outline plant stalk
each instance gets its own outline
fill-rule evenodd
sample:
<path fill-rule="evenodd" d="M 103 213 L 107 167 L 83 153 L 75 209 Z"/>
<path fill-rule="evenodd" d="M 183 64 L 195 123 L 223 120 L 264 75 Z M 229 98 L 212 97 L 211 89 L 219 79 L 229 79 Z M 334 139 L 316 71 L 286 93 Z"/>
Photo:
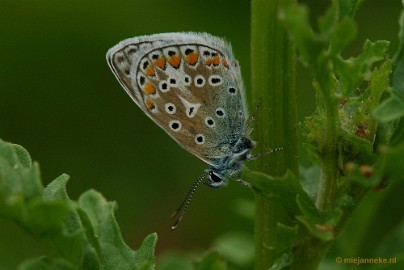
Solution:
<path fill-rule="evenodd" d="M 338 162 L 338 140 L 337 123 L 339 123 L 337 112 L 336 100 L 334 97 L 334 91 L 332 83 L 332 78 L 324 79 L 330 76 L 318 70 L 315 76 L 320 81 L 317 81 L 325 112 L 325 119 L 326 123 L 325 125 L 324 140 L 321 144 L 321 152 L 322 157 L 321 164 L 321 173 L 316 202 L 316 207 L 321 211 L 326 211 L 330 209 L 335 201 L 337 188 Z"/>
<path fill-rule="evenodd" d="M 279 7 L 284 0 L 252 0 L 251 13 L 251 66 L 252 90 L 250 99 L 255 106 L 261 104 L 255 120 L 255 125 L 253 137 L 258 143 L 258 152 L 265 153 L 269 148 L 284 147 L 283 151 L 258 159 L 255 165 L 255 169 L 274 176 L 281 176 L 289 169 L 298 176 L 298 139 L 295 73 L 296 57 L 295 50 L 288 38 L 286 30 L 278 19 L 278 13 Z M 271 250 L 275 242 L 275 234 L 278 223 L 289 224 L 290 222 L 283 207 L 270 201 L 262 195 L 256 194 L 255 239 L 255 270 L 269 269 L 273 265 L 275 258 Z"/>

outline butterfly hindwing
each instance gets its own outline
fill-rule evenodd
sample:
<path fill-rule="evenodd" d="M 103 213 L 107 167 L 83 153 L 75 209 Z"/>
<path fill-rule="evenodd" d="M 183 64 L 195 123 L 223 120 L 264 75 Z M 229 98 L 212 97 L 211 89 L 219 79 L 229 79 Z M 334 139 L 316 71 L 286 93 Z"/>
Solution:
<path fill-rule="evenodd" d="M 185 149 L 209 164 L 214 165 L 217 160 L 230 154 L 230 147 L 243 135 L 246 116 L 244 93 L 243 85 L 238 64 L 232 55 L 231 48 L 223 40 L 207 34 L 183 33 L 172 33 L 139 37 L 123 41 L 108 51 L 107 56 L 108 63 L 121 84 L 139 107 Z"/>

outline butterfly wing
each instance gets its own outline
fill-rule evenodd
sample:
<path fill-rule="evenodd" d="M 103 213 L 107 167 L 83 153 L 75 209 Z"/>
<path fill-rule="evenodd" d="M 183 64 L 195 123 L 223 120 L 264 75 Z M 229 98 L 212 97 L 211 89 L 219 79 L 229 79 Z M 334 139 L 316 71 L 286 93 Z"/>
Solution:
<path fill-rule="evenodd" d="M 118 80 L 126 91 L 134 101 L 144 112 L 148 116 L 165 131 L 182 147 L 210 165 L 216 166 L 219 160 L 231 154 L 231 148 L 243 134 L 247 112 L 244 95 L 244 90 L 239 67 L 232 54 L 231 47 L 221 39 L 205 33 L 168 33 L 140 37 L 124 40 L 108 51 L 107 56 L 108 64 Z"/>

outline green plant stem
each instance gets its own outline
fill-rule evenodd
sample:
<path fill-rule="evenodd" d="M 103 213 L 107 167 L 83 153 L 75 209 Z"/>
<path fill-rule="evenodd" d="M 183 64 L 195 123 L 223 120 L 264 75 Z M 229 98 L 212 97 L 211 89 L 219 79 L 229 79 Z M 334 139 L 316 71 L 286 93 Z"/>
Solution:
<path fill-rule="evenodd" d="M 279 7 L 284 0 L 252 0 L 251 44 L 252 84 L 252 100 L 255 105 L 262 103 L 256 117 L 253 137 L 258 143 L 258 148 L 261 153 L 265 153 L 271 147 L 284 147 L 283 151 L 259 159 L 256 163 L 256 169 L 271 175 L 282 176 L 288 168 L 298 176 L 297 120 L 295 74 L 295 66 L 296 60 L 295 51 L 282 24 L 278 21 L 278 13 Z M 267 269 L 273 264 L 275 259 L 270 249 L 274 246 L 277 224 L 282 223 L 286 224 L 290 223 L 282 206 L 273 203 L 263 196 L 256 194 L 255 240 L 255 270 Z"/>
<path fill-rule="evenodd" d="M 316 201 L 317 208 L 321 211 L 325 211 L 330 209 L 335 201 L 337 188 L 338 162 L 338 144 L 337 137 L 338 139 L 337 124 L 339 121 L 337 113 L 336 100 L 334 96 L 334 91 L 332 83 L 333 79 L 328 76 L 329 72 L 319 71 L 314 73 L 317 79 L 318 87 L 321 93 L 321 98 L 325 111 L 325 120 L 326 122 L 324 134 L 324 140 L 320 144 L 322 158 L 321 165 L 321 174 Z"/>

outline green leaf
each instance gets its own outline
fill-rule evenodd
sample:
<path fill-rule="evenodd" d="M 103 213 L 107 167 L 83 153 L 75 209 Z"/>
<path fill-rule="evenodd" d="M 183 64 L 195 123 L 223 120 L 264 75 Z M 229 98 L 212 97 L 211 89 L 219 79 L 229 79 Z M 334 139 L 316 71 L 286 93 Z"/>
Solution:
<path fill-rule="evenodd" d="M 308 193 L 309 196 L 312 201 L 315 201 L 317 193 L 318 184 L 320 180 L 320 166 L 317 164 L 315 164 L 309 167 L 305 167 L 301 166 L 299 170 L 300 176 L 300 181 L 304 190 Z"/>
<path fill-rule="evenodd" d="M 3 210 L 8 212 L 9 215 L 16 217 L 22 213 L 14 212 L 18 209 L 4 208 L 2 209 L 2 205 L 14 206 L 18 208 L 17 205 L 30 200 L 41 196 L 42 188 L 39 171 L 39 166 L 34 163 L 31 167 L 31 160 L 25 149 L 14 144 L 5 143 L 4 141 L 0 140 L 0 214 Z"/>
<path fill-rule="evenodd" d="M 142 266 L 142 269 L 154 269 L 155 263 L 155 257 L 154 252 L 157 240 L 157 234 L 155 233 L 151 233 L 153 234 L 148 235 L 143 241 L 139 249 L 135 251 L 135 260 L 138 264 Z"/>
<path fill-rule="evenodd" d="M 377 156 L 373 154 L 374 142 L 376 138 L 380 144 L 379 134 L 380 136 L 381 129 L 373 116 L 375 108 L 378 106 L 382 97 L 388 90 L 391 70 L 391 60 L 387 60 L 378 67 L 375 67 L 371 75 L 370 83 L 367 89 L 363 90 L 360 95 L 351 97 L 341 105 L 339 110 L 345 143 L 343 143 L 345 149 L 349 149 L 344 154 L 346 161 L 351 161 L 361 163 L 371 164 L 376 157 Z M 359 150 L 356 155 L 361 157 L 355 160 L 349 157 L 353 151 L 348 148 L 353 148 L 349 145 L 353 143 L 353 147 Z"/>
<path fill-rule="evenodd" d="M 63 225 L 62 221 L 72 209 L 69 205 L 62 201 L 46 201 L 40 199 L 31 201 L 28 205 L 27 211 L 27 215 L 23 215 L 23 223 L 27 224 L 27 225 L 31 232 L 35 233 L 36 235 L 51 234 L 57 233 L 63 230 Z"/>
<path fill-rule="evenodd" d="M 337 208 L 329 211 L 321 212 L 316 208 L 314 204 L 306 199 L 298 197 L 297 200 L 300 209 L 303 214 L 296 217 L 306 228 L 310 234 L 314 237 L 322 240 L 323 241 L 327 241 L 331 240 L 335 238 L 334 231 L 335 227 L 341 219 L 342 211 Z"/>
<path fill-rule="evenodd" d="M 400 97 L 393 92 L 390 97 L 377 107 L 373 112 L 375 118 L 380 122 L 384 123 L 398 119 L 404 116 L 404 99 Z"/>
<path fill-rule="evenodd" d="M 114 213 L 116 209 L 116 203 L 107 202 L 102 196 L 101 194 L 93 190 L 89 190 L 79 197 L 79 207 L 85 211 L 94 230 L 94 239 L 99 242 L 102 264 L 108 269 L 137 269 L 142 267 L 146 267 L 146 269 L 153 269 L 154 265 L 154 249 L 157 238 L 156 234 L 153 234 L 146 237 L 140 249 L 135 252 L 128 247 L 123 240 L 118 226 L 114 216 Z"/>
<path fill-rule="evenodd" d="M 51 200 L 69 200 L 69 198 L 66 189 L 66 185 L 70 177 L 66 174 L 62 174 L 62 175 L 53 180 L 52 182 L 48 184 L 48 186 L 44 188 L 43 193 L 43 198 Z"/>
<path fill-rule="evenodd" d="M 62 200 L 69 204 L 74 210 L 67 215 L 63 220 L 65 227 L 65 233 L 72 236 L 71 241 L 59 241 L 57 242 L 62 254 L 76 262 L 80 263 L 88 269 L 98 269 L 100 266 L 99 250 L 97 250 L 98 246 L 95 242 L 91 242 L 91 238 L 93 230 L 91 223 L 82 223 L 80 214 L 81 210 L 77 206 L 75 202 L 70 201 L 69 197 L 66 190 L 66 186 L 69 176 L 65 174 L 63 174 L 51 182 L 44 190 L 43 195 L 44 199 L 51 200 Z"/>
<path fill-rule="evenodd" d="M 327 45 L 323 38 L 315 34 L 311 28 L 308 17 L 308 12 L 306 7 L 293 4 L 291 1 L 285 1 L 284 5 L 280 11 L 280 19 L 285 25 L 289 31 L 293 40 L 295 44 L 299 50 L 300 54 L 300 60 L 305 64 L 315 62 L 315 60 L 318 56 L 319 52 L 325 51 Z"/>
<path fill-rule="evenodd" d="M 399 34 L 399 38 L 400 44 L 398 49 L 393 59 L 393 65 L 392 84 L 402 101 L 404 97 L 404 9 L 401 13 L 399 21 L 400 27 Z"/>
<path fill-rule="evenodd" d="M 348 132 L 342 131 L 343 135 L 341 138 L 341 150 L 343 158 L 343 162 L 344 164 L 348 162 L 353 162 L 361 164 L 372 164 L 376 161 L 377 157 L 373 152 L 373 147 L 372 143 L 368 140 L 360 137 L 354 134 Z"/>
<path fill-rule="evenodd" d="M 76 270 L 80 269 L 80 268 L 63 259 L 53 259 L 45 257 L 40 257 L 42 258 L 31 259 L 26 261 L 19 265 L 18 270 Z"/>
<path fill-rule="evenodd" d="M 338 75 L 341 86 L 340 86 L 344 97 L 348 96 L 356 90 L 362 81 L 369 81 L 371 77 L 371 68 L 374 63 L 383 59 L 384 59 L 389 43 L 388 41 L 379 41 L 373 42 L 366 40 L 362 50 L 361 54 L 355 58 L 351 58 L 346 60 L 340 59 L 336 59 L 335 64 L 335 70 Z"/>
<path fill-rule="evenodd" d="M 344 48 L 356 37 L 357 31 L 356 25 L 354 21 L 352 19 L 346 18 L 338 24 L 337 25 L 331 38 L 330 43 L 330 54 L 333 55 L 339 55 L 343 48 Z"/>
<path fill-rule="evenodd" d="M 385 40 L 380 40 L 373 42 L 369 40 L 366 40 L 363 46 L 363 48 L 362 53 L 353 61 L 355 61 L 361 66 L 361 70 L 365 72 L 369 72 L 370 70 L 371 65 L 377 61 L 384 59 L 386 53 L 390 42 Z"/>
<path fill-rule="evenodd" d="M 287 226 L 283 224 L 278 224 L 276 229 L 275 238 L 276 238 L 275 245 L 271 248 L 278 262 L 278 265 L 282 265 L 283 268 L 293 262 L 293 248 L 296 243 L 297 235 L 297 231 L 298 231 L 297 227 L 293 227 Z M 285 261 L 285 258 L 289 259 Z M 286 261 L 288 264 L 286 265 Z"/>
<path fill-rule="evenodd" d="M 293 258 L 290 254 L 286 253 L 285 253 L 277 259 L 269 270 L 283 270 L 287 269 L 288 266 L 293 262 Z"/>
<path fill-rule="evenodd" d="M 53 251 L 55 258 L 49 258 L 45 257 L 26 261 L 21 264 L 19 269 L 125 269 L 147 270 L 154 269 L 154 249 L 157 237 L 154 233 L 145 238 L 139 250 L 133 251 L 124 243 L 118 226 L 113 215 L 115 204 L 105 201 L 100 194 L 93 191 L 88 191 L 80 197 L 79 204 L 69 199 L 66 189 L 66 184 L 70 176 L 64 174 L 55 179 L 44 189 L 41 183 L 38 163 L 32 163 L 28 152 L 22 147 L 0 140 L 0 217 L 14 221 L 50 247 Z"/>
<path fill-rule="evenodd" d="M 250 183 L 256 191 L 261 193 L 268 197 L 268 199 L 280 204 L 288 210 L 288 212 L 304 225 L 311 235 L 324 241 L 332 240 L 335 236 L 334 233 L 334 229 L 341 217 L 342 211 L 338 209 L 334 209 L 326 212 L 320 212 L 309 197 L 307 193 L 303 190 L 295 176 L 289 171 L 282 177 L 272 177 L 265 174 L 245 169 L 243 171 L 243 178 Z M 291 233 L 289 238 L 293 238 Z"/>
<path fill-rule="evenodd" d="M 31 233 L 54 249 L 59 254 L 65 256 L 76 263 L 80 261 L 82 248 L 79 233 L 74 231 L 68 231 L 64 222 L 65 218 L 75 210 L 69 202 L 61 200 L 43 197 L 44 190 L 41 183 L 38 165 L 35 163 L 32 164 L 28 152 L 23 148 L 0 140 L 0 198 L 0 215 L 16 222 Z"/>
<path fill-rule="evenodd" d="M 369 110 L 373 110 L 380 102 L 380 100 L 383 94 L 388 90 L 389 86 L 390 75 L 392 71 L 392 64 L 391 60 L 387 60 L 380 66 L 380 68 L 376 67 L 373 72 L 372 75 L 370 85 L 370 92 L 368 97 Z"/>
<path fill-rule="evenodd" d="M 213 251 L 208 253 L 199 261 L 194 263 L 195 269 L 196 270 L 226 270 L 227 268 L 226 263 L 221 259 L 219 255 L 216 251 Z"/>
<path fill-rule="evenodd" d="M 27 150 L 23 147 L 19 145 L 15 144 L 12 144 L 12 145 L 17 156 L 19 161 L 24 167 L 29 168 L 32 166 L 32 160 L 30 155 Z"/>
<path fill-rule="evenodd" d="M 298 180 L 291 171 L 287 171 L 285 175 L 281 177 L 275 177 L 269 176 L 263 173 L 254 171 L 244 168 L 243 171 L 243 178 L 250 183 L 255 191 L 259 193 L 263 194 L 268 197 L 268 199 L 277 203 L 278 203 L 284 207 L 293 215 L 300 213 L 296 201 L 297 194 L 310 201 L 310 199 L 307 194 L 303 189 L 300 184 Z"/>
<path fill-rule="evenodd" d="M 404 11 L 402 11 L 399 22 L 400 22 L 400 30 L 399 35 L 400 45 L 393 59 L 393 70 L 391 80 L 393 88 L 390 97 L 387 99 L 375 109 L 374 114 L 375 118 L 380 122 L 386 123 L 400 118 L 404 116 Z"/>
<path fill-rule="evenodd" d="M 254 242 L 253 237 L 249 234 L 241 232 L 230 232 L 223 235 L 218 238 L 213 245 L 213 246 L 218 252 L 229 264 L 233 264 L 244 269 L 252 266 L 254 255 Z"/>
<path fill-rule="evenodd" d="M 336 4 L 332 4 L 327 10 L 325 14 L 321 17 L 319 19 L 318 24 L 320 33 L 329 38 L 332 34 L 334 30 L 338 23 L 338 7 Z"/>
<path fill-rule="evenodd" d="M 337 0 L 339 7 L 340 12 L 339 13 L 340 19 L 342 19 L 345 17 L 353 17 L 360 6 L 364 1 L 365 0 Z"/>

